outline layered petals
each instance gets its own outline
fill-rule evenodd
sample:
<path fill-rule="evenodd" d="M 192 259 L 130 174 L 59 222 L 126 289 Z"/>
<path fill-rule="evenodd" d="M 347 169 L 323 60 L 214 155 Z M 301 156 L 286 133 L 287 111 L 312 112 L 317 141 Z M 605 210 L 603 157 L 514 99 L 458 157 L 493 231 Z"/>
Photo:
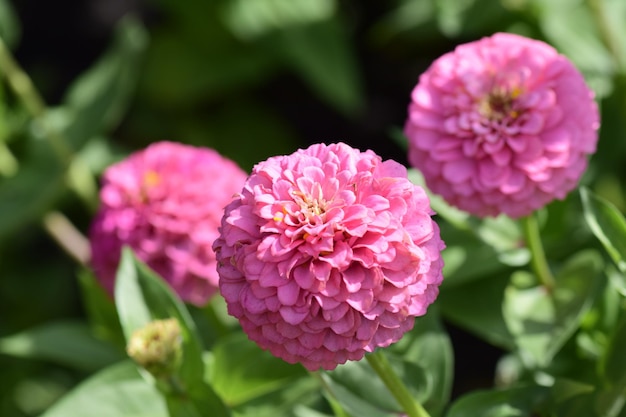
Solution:
<path fill-rule="evenodd" d="M 440 253 L 444 247 L 424 190 L 408 181 L 405 167 L 393 161 L 383 161 L 371 151 L 362 152 L 341 143 L 329 145 L 318 144 L 290 155 L 271 158 L 255 166 L 243 189 L 226 208 L 219 237 L 214 244 L 220 277 L 219 284 L 230 314 L 238 318 L 250 338 L 275 355 L 291 363 L 301 363 L 308 369 L 332 369 L 348 360 L 359 360 L 366 353 L 395 342 L 413 326 L 414 318 L 423 314 L 436 297 L 442 278 L 443 263 Z"/>
<path fill-rule="evenodd" d="M 505 214 L 515 218 L 525 216 L 556 199 L 563 199 L 577 184 L 586 167 L 588 155 L 595 152 L 598 137 L 599 115 L 592 91 L 587 86 L 582 76 L 570 61 L 546 43 L 511 34 L 500 33 L 460 46 L 436 60 L 420 77 L 411 97 L 405 131 L 409 141 L 409 162 L 423 172 L 428 188 L 441 195 L 451 204 L 480 217 Z"/>
<path fill-rule="evenodd" d="M 100 194 L 101 206 L 90 228 L 91 263 L 98 278 L 105 288 L 112 294 L 122 245 L 129 245 L 140 258 L 165 279 L 183 300 L 202 306 L 217 292 L 218 279 L 215 256 L 211 246 L 218 235 L 218 229 L 224 208 L 243 185 L 246 175 L 234 162 L 224 158 L 212 150 L 169 142 L 159 142 L 133 154 L 126 159 L 108 168 L 103 175 Z M 235 238 L 245 238 L 250 232 L 249 225 L 239 223 L 233 230 L 241 234 Z"/>

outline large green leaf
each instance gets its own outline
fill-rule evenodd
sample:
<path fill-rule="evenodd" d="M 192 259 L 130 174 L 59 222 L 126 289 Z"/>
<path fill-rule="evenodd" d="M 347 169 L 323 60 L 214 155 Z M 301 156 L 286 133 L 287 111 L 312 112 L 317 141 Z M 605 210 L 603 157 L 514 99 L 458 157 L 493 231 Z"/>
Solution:
<path fill-rule="evenodd" d="M 303 406 L 319 409 L 319 405 L 323 403 L 323 399 L 320 394 L 320 388 L 318 382 L 313 378 L 300 378 L 281 388 L 250 400 L 237 406 L 233 410 L 233 417 L 301 417 L 301 410 Z"/>
<path fill-rule="evenodd" d="M 580 325 L 581 318 L 591 306 L 602 281 L 601 269 L 602 265 L 601 257 L 594 251 L 589 250 L 575 255 L 567 262 L 555 277 L 556 285 L 550 293 L 542 286 L 534 286 L 534 277 L 527 273 L 519 272 L 512 277 L 511 284 L 507 287 L 504 303 L 502 309 L 507 326 L 512 335 L 523 361 L 530 367 L 545 367 Z"/>
<path fill-rule="evenodd" d="M 391 395 L 383 383 L 373 370 L 368 366 L 365 360 L 357 362 L 349 362 L 330 372 L 325 372 L 321 374 L 327 388 L 326 395 L 329 395 L 338 402 L 345 411 L 351 416 L 390 417 L 397 416 L 401 411 L 401 407 Z M 423 371 L 418 369 L 416 377 L 425 378 Z"/>
<path fill-rule="evenodd" d="M 0 338 L 0 353 L 17 357 L 52 361 L 83 370 L 94 371 L 111 364 L 124 358 L 122 352 L 116 349 L 111 345 L 95 338 L 85 323 L 73 321 L 62 321 L 44 324 L 8 337 Z"/>
<path fill-rule="evenodd" d="M 105 369 L 89 378 L 65 396 L 40 417 L 83 417 L 87 416 L 108 417 L 169 417 L 165 403 L 156 389 L 146 382 L 139 374 L 133 363 L 129 361 L 125 361 Z"/>
<path fill-rule="evenodd" d="M 183 303 L 172 291 L 165 281 L 159 277 L 144 264 L 137 259 L 130 248 L 126 247 L 122 251 L 121 259 L 117 274 L 115 289 L 115 301 L 123 330 L 127 340 L 131 337 L 134 331 L 143 327 L 152 321 L 159 319 L 176 318 L 180 324 L 183 335 L 183 351 L 184 359 L 182 372 L 185 382 L 192 384 L 203 379 L 202 349 L 200 341 L 195 329 L 195 324 Z"/>
<path fill-rule="evenodd" d="M 581 188 L 580 192 L 583 204 L 586 220 L 593 233 L 598 238 L 621 271 L 626 273 L 626 220 L 616 207 L 607 201 L 597 196 L 585 188 Z"/>
<path fill-rule="evenodd" d="M 524 386 L 500 390 L 476 391 L 463 396 L 454 403 L 446 415 L 447 417 L 531 417 L 533 409 L 541 402 L 545 400 L 547 389 L 543 387 L 535 386 Z"/>
<path fill-rule="evenodd" d="M 80 149 L 91 138 L 115 127 L 120 121 L 126 110 L 136 86 L 140 71 L 141 58 L 147 45 L 147 35 L 142 25 L 134 19 L 127 18 L 122 20 L 117 29 L 113 43 L 107 52 L 102 56 L 98 62 L 74 81 L 63 100 L 62 107 L 51 111 L 50 120 L 62 133 L 75 149 Z"/>
<path fill-rule="evenodd" d="M 479 280 L 456 286 L 452 288 L 442 288 L 437 303 L 444 317 L 450 320 L 459 326 L 475 334 L 492 344 L 508 349 L 513 347 L 511 335 L 507 327 L 502 314 L 502 306 L 505 290 L 508 284 L 508 274 L 504 272 L 491 275 Z"/>
<path fill-rule="evenodd" d="M 249 340 L 244 333 L 238 332 L 219 339 L 212 349 L 213 359 L 209 372 L 211 384 L 224 401 L 233 407 L 292 383 L 294 379 L 308 375 L 301 366 L 289 364 L 273 356 L 268 352 L 261 349 L 254 343 Z"/>
<path fill-rule="evenodd" d="M 193 321 L 183 302 L 172 291 L 167 284 L 144 264 L 137 259 L 130 248 L 125 247 L 122 251 L 121 259 L 117 274 L 115 290 L 115 301 L 123 331 L 128 341 L 134 331 L 157 319 L 175 318 L 179 323 L 183 340 L 182 345 L 182 363 L 176 376 L 184 384 L 185 396 L 172 395 L 167 397 L 168 408 L 173 416 L 195 415 L 194 410 L 199 413 L 203 409 L 211 409 L 214 417 L 229 416 L 229 412 L 211 387 L 204 382 L 204 363 L 202 359 L 202 346 Z"/>
<path fill-rule="evenodd" d="M 286 65 L 291 66 L 310 86 L 315 93 L 337 109 L 347 115 L 354 115 L 363 108 L 364 99 L 361 82 L 361 75 L 356 64 L 354 53 L 345 30 L 338 18 L 334 18 L 323 21 L 297 26 L 291 26 L 276 33 L 269 44 L 270 48 L 278 47 Z"/>

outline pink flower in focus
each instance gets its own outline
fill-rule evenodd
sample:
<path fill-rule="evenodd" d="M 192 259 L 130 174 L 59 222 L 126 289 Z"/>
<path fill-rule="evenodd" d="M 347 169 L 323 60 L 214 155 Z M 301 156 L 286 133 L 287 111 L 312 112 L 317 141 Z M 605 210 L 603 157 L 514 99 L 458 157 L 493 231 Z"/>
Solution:
<path fill-rule="evenodd" d="M 587 155 L 595 152 L 599 125 L 599 116 L 594 96 L 573 64 L 546 43 L 511 34 L 500 33 L 463 45 L 437 59 L 421 77 L 413 92 L 405 132 L 409 139 L 409 161 L 424 173 L 428 188 L 441 195 L 451 204 L 478 216 L 495 216 L 503 212 L 512 217 L 524 216 L 556 199 L 563 199 L 577 184 L 587 165 Z"/>
<path fill-rule="evenodd" d="M 439 253 L 444 247 L 424 190 L 408 181 L 405 167 L 391 160 L 383 162 L 371 151 L 361 152 L 341 143 L 328 145 L 318 144 L 290 155 L 271 158 L 257 165 L 240 194 L 227 207 L 222 221 L 221 234 L 213 246 L 217 254 L 220 290 L 227 302 L 229 313 L 239 319 L 245 332 L 262 347 L 290 363 L 300 362 L 308 369 L 332 369 L 348 360 L 359 360 L 368 352 L 395 342 L 414 325 L 414 317 L 425 314 L 428 305 L 435 301 L 442 278 L 443 261 Z"/>
<path fill-rule="evenodd" d="M 108 168 L 103 175 L 103 183 L 100 193 L 101 207 L 91 227 L 90 238 L 92 257 L 91 262 L 97 276 L 105 288 L 112 294 L 122 245 L 129 245 L 139 257 L 166 280 L 182 299 L 197 305 L 203 305 L 217 291 L 218 281 L 215 256 L 211 246 L 218 235 L 218 228 L 224 208 L 243 185 L 246 175 L 234 162 L 224 158 L 213 150 L 169 142 L 159 142 L 131 155 L 127 159 Z"/>

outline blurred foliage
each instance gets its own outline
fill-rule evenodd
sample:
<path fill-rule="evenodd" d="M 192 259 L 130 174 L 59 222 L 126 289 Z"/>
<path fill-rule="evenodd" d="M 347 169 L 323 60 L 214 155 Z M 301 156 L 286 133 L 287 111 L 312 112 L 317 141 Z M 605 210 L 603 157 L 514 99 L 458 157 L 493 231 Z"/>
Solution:
<path fill-rule="evenodd" d="M 404 122 L 409 95 L 418 77 L 433 59 L 462 43 L 503 30 L 546 40 L 576 63 L 596 93 L 602 113 L 601 141 L 583 181 L 582 204 L 576 192 L 542 211 L 542 238 L 557 274 L 557 304 L 549 304 L 532 284 L 535 278 L 522 271 L 529 259 L 516 224 L 502 218 L 478 221 L 433 199 L 447 247 L 445 281 L 433 314 L 416 324 L 416 329 L 389 352 L 417 397 L 423 398 L 434 416 L 443 415 L 448 399 L 466 392 L 452 387 L 452 346 L 441 319 L 506 352 L 495 371 L 500 387 L 462 396 L 449 410 L 447 416 L 520 416 L 535 411 L 572 416 L 624 416 L 613 411 L 625 401 L 626 283 L 624 276 L 626 157 L 626 2 L 619 0 L 395 0 L 387 2 L 360 2 L 353 0 L 159 0 L 75 1 L 65 7 L 47 6 L 33 0 L 0 1 L 0 37 L 22 64 L 49 106 L 40 108 L 14 92 L 15 73 L 2 64 L 0 97 L 0 416 L 36 417 L 74 387 L 79 386 L 44 416 L 87 415 L 96 400 L 111 407 L 100 415 L 119 416 L 118 400 L 125 404 L 124 412 L 158 416 L 185 405 L 160 400 L 157 385 L 152 385 L 128 362 L 116 362 L 123 354 L 123 337 L 133 320 L 145 319 L 156 310 L 137 288 L 129 294 L 142 302 L 120 299 L 121 329 L 113 306 L 86 271 L 65 255 L 47 234 L 41 218 L 50 211 L 62 212 L 85 234 L 95 207 L 98 174 L 113 161 L 154 141 L 167 139 L 215 148 L 248 170 L 258 161 L 319 141 L 344 141 L 356 147 L 371 148 L 384 157 L 407 161 L 394 133 Z M 387 415 L 398 406 L 392 399 L 377 397 L 363 399 L 356 381 L 370 377 L 363 364 L 352 364 L 335 373 L 320 375 L 335 396 L 320 397 L 317 382 L 301 379 L 302 370 L 273 359 L 242 339 L 227 320 L 219 301 L 189 313 L 149 278 L 147 282 L 185 324 L 196 369 L 184 372 L 211 401 L 225 400 L 237 416 L 291 415 L 301 417 L 327 415 L 338 406 L 356 415 Z M 478 388 L 484 378 L 494 379 L 490 368 L 481 375 L 469 375 L 457 366 L 456 385 Z M 202 340 L 212 351 L 202 356 L 190 313 L 203 335 L 220 335 L 220 340 Z M 481 358 L 480 343 L 475 351 L 458 345 L 454 358 Z M 88 53 L 61 60 L 76 48 L 79 41 L 88 44 Z M 263 367 L 251 370 L 241 365 L 256 360 L 272 370 L 271 378 Z M 47 34 L 60 32 L 77 44 L 57 42 Z M 89 11 L 79 25 L 72 10 Z M 148 309 L 130 319 L 127 307 Z M 528 325 L 546 330 L 538 336 L 528 332 Z M 144 271 L 128 257 L 129 270 Z M 106 29 L 99 38 L 91 26 Z M 44 17 L 34 22 L 33 8 Z M 411 172 L 413 181 L 420 182 L 419 173 Z"/>

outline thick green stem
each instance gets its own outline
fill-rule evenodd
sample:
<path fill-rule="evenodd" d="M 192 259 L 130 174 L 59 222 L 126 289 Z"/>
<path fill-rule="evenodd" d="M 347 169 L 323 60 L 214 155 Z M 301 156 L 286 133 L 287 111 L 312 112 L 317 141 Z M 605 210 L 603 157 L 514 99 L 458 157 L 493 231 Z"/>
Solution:
<path fill-rule="evenodd" d="M 421 404 L 414 399 L 402 381 L 393 370 L 389 362 L 384 354 L 380 349 L 370 354 L 366 355 L 366 359 L 384 383 L 394 397 L 402 407 L 408 417 L 430 417 L 427 411 L 423 408 Z"/>
<path fill-rule="evenodd" d="M 521 219 L 522 228 L 525 236 L 526 244 L 531 253 L 531 265 L 534 272 L 543 286 L 550 292 L 555 286 L 555 281 L 548 264 L 543 247 L 539 231 L 539 227 L 535 216 L 532 214 Z"/>

